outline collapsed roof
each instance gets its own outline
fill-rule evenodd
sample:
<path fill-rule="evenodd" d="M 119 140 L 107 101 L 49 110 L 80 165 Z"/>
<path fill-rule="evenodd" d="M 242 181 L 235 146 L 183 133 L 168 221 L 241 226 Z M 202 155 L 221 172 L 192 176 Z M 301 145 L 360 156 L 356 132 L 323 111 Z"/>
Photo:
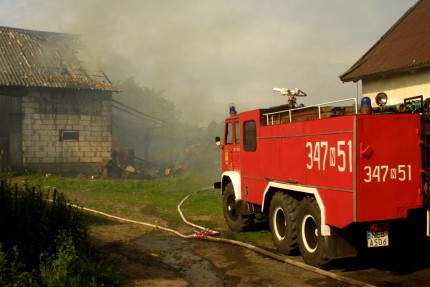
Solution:
<path fill-rule="evenodd" d="M 97 66 L 93 63 L 93 59 L 85 49 L 78 35 L 38 31 L 5 27 L 0 27 L 0 86 L 17 87 L 42 87 L 75 89 L 94 90 L 118 92 L 118 89 Z"/>

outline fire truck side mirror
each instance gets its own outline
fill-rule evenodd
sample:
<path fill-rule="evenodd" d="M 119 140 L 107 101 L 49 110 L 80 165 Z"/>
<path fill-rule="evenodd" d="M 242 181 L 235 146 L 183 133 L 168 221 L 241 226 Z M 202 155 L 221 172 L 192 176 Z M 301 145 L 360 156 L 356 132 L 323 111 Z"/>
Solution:
<path fill-rule="evenodd" d="M 217 145 L 220 149 L 221 147 L 221 142 L 220 137 L 217 136 L 215 139 L 216 147 Z"/>

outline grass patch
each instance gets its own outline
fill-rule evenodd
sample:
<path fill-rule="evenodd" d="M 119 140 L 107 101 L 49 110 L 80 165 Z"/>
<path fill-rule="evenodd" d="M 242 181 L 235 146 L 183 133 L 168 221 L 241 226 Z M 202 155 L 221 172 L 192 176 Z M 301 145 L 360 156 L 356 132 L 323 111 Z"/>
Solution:
<path fill-rule="evenodd" d="M 99 179 L 95 180 L 82 177 L 70 178 L 55 176 L 51 176 L 47 178 L 39 176 L 30 176 L 25 178 L 21 183 L 37 186 L 42 189 L 57 189 L 67 195 L 71 201 L 75 201 L 78 205 L 108 213 L 116 213 L 115 215 L 130 216 L 140 212 L 162 217 L 166 220 L 175 220 L 180 218 L 176 209 L 179 202 L 186 196 L 205 186 L 209 186 L 211 184 L 204 179 L 191 174 L 178 177 L 146 180 Z M 206 212 L 213 214 L 220 211 L 217 205 L 220 203 L 220 198 L 213 196 L 199 203 L 199 208 L 201 213 Z"/>
<path fill-rule="evenodd" d="M 134 220 L 142 219 L 146 215 L 158 217 L 167 222 L 169 228 L 176 228 L 184 224 L 177 210 L 177 206 L 185 197 L 198 191 L 197 194 L 189 196 L 182 206 L 182 210 L 187 220 L 204 227 L 221 231 L 221 236 L 245 242 L 264 248 L 274 250 L 266 216 L 257 216 L 255 227 L 251 232 L 235 233 L 229 231 L 224 221 L 222 207 L 222 198 L 220 190 L 211 189 L 199 190 L 212 185 L 213 179 L 207 176 L 193 173 L 188 173 L 181 176 L 156 179 L 98 179 L 94 180 L 86 177 L 79 177 L 71 178 L 56 176 L 51 176 L 47 178 L 40 176 L 30 176 L 20 180 L 36 185 L 42 188 L 53 190 L 55 188 L 65 193 L 72 202 L 76 202 L 78 205 Z M 90 214 L 90 224 L 99 226 L 115 224 L 110 219 L 106 219 Z"/>

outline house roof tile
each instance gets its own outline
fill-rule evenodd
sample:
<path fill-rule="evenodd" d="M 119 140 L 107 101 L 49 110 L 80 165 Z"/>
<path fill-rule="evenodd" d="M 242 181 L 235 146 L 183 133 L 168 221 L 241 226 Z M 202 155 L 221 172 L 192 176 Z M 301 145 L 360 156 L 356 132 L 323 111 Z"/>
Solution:
<path fill-rule="evenodd" d="M 78 35 L 38 31 L 5 27 L 0 27 L 0 86 L 48 87 L 57 88 L 85 89 L 118 92 L 118 89 L 96 65 L 92 64 L 92 59 L 81 42 Z"/>
<path fill-rule="evenodd" d="M 344 73 L 338 77 L 344 82 L 353 81 L 369 78 L 373 78 L 389 74 L 404 72 L 430 67 L 430 0 L 420 0 L 412 7 L 382 36 L 378 42 L 373 45 L 361 58 Z"/>

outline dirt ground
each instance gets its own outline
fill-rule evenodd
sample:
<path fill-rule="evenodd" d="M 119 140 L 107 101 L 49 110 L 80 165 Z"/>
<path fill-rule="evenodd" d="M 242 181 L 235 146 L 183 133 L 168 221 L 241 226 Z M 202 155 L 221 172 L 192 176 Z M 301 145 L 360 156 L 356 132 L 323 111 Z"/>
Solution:
<path fill-rule="evenodd" d="M 269 287 L 286 286 L 328 286 L 332 287 L 349 286 L 318 274 L 303 270 L 297 267 L 271 259 L 245 248 L 228 244 L 192 239 L 185 239 L 164 231 L 152 229 L 128 223 L 112 222 L 112 223 L 92 227 L 91 235 L 97 245 L 110 254 L 118 265 L 118 269 L 129 281 L 131 286 L 149 286 L 160 287 L 173 286 L 177 287 L 188 286 L 237 286 L 258 287 L 265 286 Z M 167 226 L 167 223 L 158 218 L 150 217 L 145 220 L 161 226 Z M 178 231 L 184 234 L 192 234 L 193 230 L 190 226 L 181 227 Z"/>

